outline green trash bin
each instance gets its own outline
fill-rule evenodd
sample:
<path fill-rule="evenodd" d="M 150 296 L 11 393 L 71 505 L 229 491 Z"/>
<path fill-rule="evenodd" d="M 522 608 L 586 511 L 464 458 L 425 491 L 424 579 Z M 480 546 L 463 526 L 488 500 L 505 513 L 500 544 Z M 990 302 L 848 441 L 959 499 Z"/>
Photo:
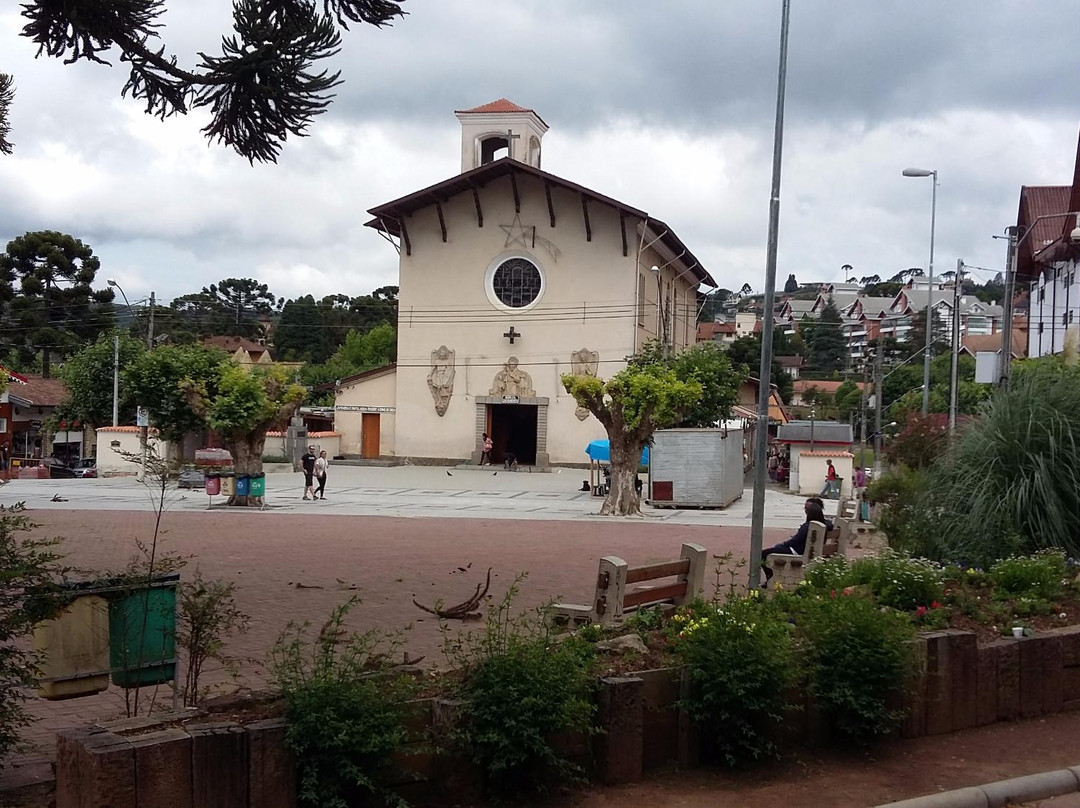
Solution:
<path fill-rule="evenodd" d="M 154 576 L 149 586 L 125 587 L 108 592 L 109 607 L 110 666 L 112 682 L 117 686 L 129 688 L 159 684 L 171 681 L 176 677 L 176 616 L 179 573 Z"/>
<path fill-rule="evenodd" d="M 250 496 L 255 497 L 265 497 L 266 485 L 265 473 L 251 474 L 250 481 Z"/>

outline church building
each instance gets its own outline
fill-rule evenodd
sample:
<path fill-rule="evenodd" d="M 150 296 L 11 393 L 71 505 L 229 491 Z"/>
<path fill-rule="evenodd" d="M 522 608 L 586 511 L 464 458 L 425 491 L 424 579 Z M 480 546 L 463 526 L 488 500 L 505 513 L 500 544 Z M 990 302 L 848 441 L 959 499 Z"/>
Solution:
<path fill-rule="evenodd" d="M 542 140 L 549 127 L 536 112 L 503 99 L 455 113 L 462 126 L 461 174 L 371 209 L 368 225 L 384 236 L 399 253 L 398 363 L 339 381 L 336 392 L 336 428 L 342 435 L 342 452 L 351 455 L 479 462 L 485 432 L 494 442 L 493 463 L 511 452 L 522 466 L 586 462 L 585 448 L 590 441 L 606 437 L 603 427 L 562 389 L 560 375 L 572 373 L 611 377 L 647 340 L 661 339 L 676 352 L 695 343 L 699 285 L 717 285 L 670 226 L 646 212 L 542 170 Z"/>

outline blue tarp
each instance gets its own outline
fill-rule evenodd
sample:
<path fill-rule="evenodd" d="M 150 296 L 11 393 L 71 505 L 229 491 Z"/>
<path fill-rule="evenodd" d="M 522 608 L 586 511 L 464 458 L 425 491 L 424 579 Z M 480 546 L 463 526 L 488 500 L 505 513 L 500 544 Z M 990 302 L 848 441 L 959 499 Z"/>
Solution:
<path fill-rule="evenodd" d="M 602 462 L 610 462 L 610 446 L 608 440 L 597 440 L 592 442 L 586 447 L 585 451 L 591 460 Z M 643 449 L 641 460 L 641 465 L 649 465 L 649 447 L 645 446 Z"/>

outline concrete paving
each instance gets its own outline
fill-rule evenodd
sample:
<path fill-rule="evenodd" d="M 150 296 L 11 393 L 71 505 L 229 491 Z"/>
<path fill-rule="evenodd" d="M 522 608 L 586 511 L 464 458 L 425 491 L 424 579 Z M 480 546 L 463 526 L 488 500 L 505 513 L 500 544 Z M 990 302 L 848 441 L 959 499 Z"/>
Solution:
<path fill-rule="evenodd" d="M 325 501 L 302 501 L 303 477 L 297 473 L 277 473 L 267 475 L 267 511 L 280 514 L 315 512 L 346 516 L 435 517 L 560 521 L 596 519 L 602 500 L 580 490 L 589 473 L 581 469 L 557 469 L 550 473 L 507 472 L 497 468 L 449 469 L 442 467 L 407 466 L 390 468 L 331 466 Z M 0 502 L 9 505 L 22 500 L 36 510 L 147 510 L 153 493 L 131 476 L 102 479 L 46 480 L 13 480 L 0 489 Z M 643 518 L 672 524 L 733 527 L 750 525 L 752 489 L 747 488 L 742 498 L 723 510 L 654 509 L 645 505 Z M 766 495 L 765 526 L 792 529 L 802 522 L 803 498 L 771 485 Z M 167 498 L 169 510 L 182 512 L 205 511 L 212 503 L 202 490 L 184 490 L 170 486 Z M 213 510 L 225 509 L 223 497 L 214 497 Z"/>

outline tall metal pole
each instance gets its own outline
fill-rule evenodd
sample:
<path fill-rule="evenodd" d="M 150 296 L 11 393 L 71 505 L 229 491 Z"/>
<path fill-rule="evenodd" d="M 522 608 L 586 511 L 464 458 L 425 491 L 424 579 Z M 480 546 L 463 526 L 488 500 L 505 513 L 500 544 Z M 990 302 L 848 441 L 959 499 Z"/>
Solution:
<path fill-rule="evenodd" d="M 934 249 L 935 243 L 937 171 L 935 170 L 931 172 L 932 178 L 932 207 L 930 249 L 928 272 L 928 291 L 926 333 L 926 342 L 924 360 L 924 382 L 922 404 L 922 414 L 927 415 L 929 407 L 931 349 L 933 338 L 933 303 L 934 281 Z"/>
<path fill-rule="evenodd" d="M 114 351 L 113 374 L 113 393 L 112 424 L 114 427 L 118 426 L 118 385 L 119 363 L 119 341 L 118 334 L 114 334 Z"/>
<path fill-rule="evenodd" d="M 1002 348 L 999 371 L 1000 375 L 1000 386 L 1007 390 L 1010 384 L 1011 376 L 1012 335 L 1013 325 L 1013 304 L 1015 277 L 1018 253 L 1018 235 L 1016 226 L 1007 227 L 1008 249 L 1006 266 L 1004 310 L 1002 340 Z"/>
<path fill-rule="evenodd" d="M 790 6 L 790 0 L 783 0 L 780 39 L 776 109 L 766 268 L 764 286 L 764 305 L 757 416 L 757 442 L 755 448 L 754 487 L 750 544 L 749 587 L 759 587 L 761 555 L 763 545 L 764 513 L 767 473 L 767 456 L 773 332 L 781 182 L 784 112 Z"/>
<path fill-rule="evenodd" d="M 140 428 L 140 439 L 141 459 L 139 475 L 140 480 L 145 480 L 148 449 L 148 424 L 144 423 Z M 147 338 L 147 349 L 152 351 L 154 343 L 154 318 L 155 294 L 152 290 L 150 294 L 149 305 L 150 305 L 149 314 Z"/>
<path fill-rule="evenodd" d="M 874 382 L 875 398 L 875 428 L 874 479 L 880 479 L 881 473 L 882 410 L 883 406 L 882 346 L 880 338 L 875 354 L 875 378 Z"/>
<path fill-rule="evenodd" d="M 960 342 L 960 309 L 962 278 L 964 263 L 962 259 L 958 259 L 956 272 L 954 280 L 954 297 L 952 331 L 952 343 L 950 377 L 949 432 L 950 436 L 954 435 L 956 430 L 958 385 L 958 362 Z"/>

